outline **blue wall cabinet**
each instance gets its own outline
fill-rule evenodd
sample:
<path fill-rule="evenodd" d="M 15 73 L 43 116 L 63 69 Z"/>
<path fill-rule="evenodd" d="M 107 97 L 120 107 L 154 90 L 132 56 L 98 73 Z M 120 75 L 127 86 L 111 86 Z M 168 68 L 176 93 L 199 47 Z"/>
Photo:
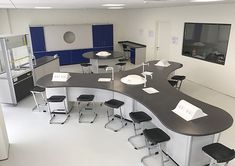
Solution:
<path fill-rule="evenodd" d="M 30 32 L 32 44 L 33 52 L 39 52 L 46 51 L 45 41 L 44 32 L 44 28 L 42 27 L 30 27 Z"/>
<path fill-rule="evenodd" d="M 131 48 L 130 51 L 130 60 L 132 64 L 135 64 L 135 48 Z"/>
<path fill-rule="evenodd" d="M 82 63 L 89 62 L 89 59 L 83 58 L 82 55 L 83 53 L 91 51 L 112 51 L 113 49 L 113 26 L 112 24 L 109 24 L 105 25 L 91 25 L 92 27 L 92 32 L 91 32 L 93 36 L 93 48 L 76 49 L 72 50 L 59 50 L 47 51 L 45 42 L 46 44 L 44 33 L 44 27 L 30 27 L 30 31 L 33 50 L 34 55 L 37 59 L 38 58 L 45 56 L 54 56 L 56 53 L 59 57 L 60 61 L 60 65 L 66 65 Z"/>
<path fill-rule="evenodd" d="M 113 47 L 113 25 L 111 24 L 107 24 L 109 25 L 94 25 L 92 26 L 93 40 L 93 46 L 94 48 L 99 47 Z"/>

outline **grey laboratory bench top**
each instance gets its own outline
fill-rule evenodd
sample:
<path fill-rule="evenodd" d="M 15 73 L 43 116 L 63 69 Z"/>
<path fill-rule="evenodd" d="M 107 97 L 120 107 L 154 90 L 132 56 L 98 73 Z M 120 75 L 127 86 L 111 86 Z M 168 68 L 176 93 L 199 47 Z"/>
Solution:
<path fill-rule="evenodd" d="M 89 51 L 91 52 L 87 52 L 82 55 L 84 58 L 91 59 L 101 59 L 103 60 L 108 59 L 106 60 L 111 59 L 116 59 L 124 56 L 125 55 L 121 52 L 113 51 L 106 51 L 112 54 L 110 55 L 105 57 L 97 56 L 96 54 L 101 51 Z"/>
<path fill-rule="evenodd" d="M 131 48 L 143 48 L 147 46 L 142 44 L 141 44 L 129 41 L 120 41 L 117 43 L 124 45 L 125 45 Z"/>
<path fill-rule="evenodd" d="M 60 58 L 58 57 L 54 58 L 54 56 L 46 56 L 36 59 L 36 65 L 33 66 L 33 68 L 36 68 L 41 66 L 54 60 Z"/>
<path fill-rule="evenodd" d="M 151 61 L 149 66 L 144 67 L 146 71 L 153 71 L 153 78 L 151 79 L 149 78 L 147 82 L 147 87 L 152 87 L 160 91 L 159 93 L 151 94 L 151 95 L 143 91 L 143 85 L 128 85 L 124 84 L 119 80 L 123 77 L 132 74 L 136 74 L 140 75 L 142 71 L 142 66 L 134 69 L 122 72 L 115 73 L 115 80 L 110 83 L 105 83 L 97 82 L 98 78 L 111 77 L 111 73 L 95 74 L 90 74 L 70 73 L 71 77 L 67 82 L 51 82 L 52 74 L 47 75 L 43 77 L 37 81 L 37 85 L 47 88 L 62 87 L 81 87 L 103 89 L 121 93 L 130 97 L 142 104 L 147 108 L 160 120 L 163 125 L 174 132 L 186 135 L 193 136 L 204 136 L 219 133 L 229 128 L 233 124 L 233 120 L 232 116 L 225 111 L 219 108 L 203 102 L 193 98 L 179 91 L 174 88 L 169 84 L 167 79 L 169 74 L 177 69 L 181 68 L 182 64 L 171 62 L 169 67 L 158 67 L 154 65 L 157 61 Z M 208 116 L 190 121 L 186 121 L 177 115 L 172 111 L 176 106 L 181 99 L 185 100 L 202 109 Z"/>

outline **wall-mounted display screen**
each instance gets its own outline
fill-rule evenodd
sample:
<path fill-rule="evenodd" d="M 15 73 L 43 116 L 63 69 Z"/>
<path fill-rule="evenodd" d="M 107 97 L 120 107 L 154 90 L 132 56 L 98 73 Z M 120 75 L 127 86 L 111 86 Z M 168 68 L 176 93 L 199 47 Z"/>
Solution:
<path fill-rule="evenodd" d="M 183 47 L 182 51 L 182 55 L 199 59 L 215 63 L 224 65 L 225 63 L 226 55 L 228 44 L 230 32 L 231 24 L 221 24 L 201 23 L 185 23 L 184 30 Z"/>

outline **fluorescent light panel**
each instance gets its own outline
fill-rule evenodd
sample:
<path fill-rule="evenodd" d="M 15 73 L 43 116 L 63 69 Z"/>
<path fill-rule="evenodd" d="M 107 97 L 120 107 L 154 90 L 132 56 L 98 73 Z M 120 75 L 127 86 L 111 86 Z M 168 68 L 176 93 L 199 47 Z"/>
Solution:
<path fill-rule="evenodd" d="M 101 6 L 108 7 L 122 7 L 126 5 L 124 4 L 104 4 Z"/>
<path fill-rule="evenodd" d="M 214 2 L 223 1 L 225 0 L 191 0 L 191 2 Z"/>
<path fill-rule="evenodd" d="M 37 6 L 33 8 L 37 9 L 51 9 L 53 7 L 45 6 Z"/>
<path fill-rule="evenodd" d="M 119 6 L 121 7 L 115 6 L 117 7 L 108 7 L 108 9 L 123 9 L 125 7 Z"/>

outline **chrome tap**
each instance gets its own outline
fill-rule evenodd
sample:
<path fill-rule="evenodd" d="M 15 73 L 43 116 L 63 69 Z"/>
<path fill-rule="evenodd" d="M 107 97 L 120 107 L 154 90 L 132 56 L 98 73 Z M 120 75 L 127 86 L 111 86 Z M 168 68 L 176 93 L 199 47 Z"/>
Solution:
<path fill-rule="evenodd" d="M 144 82 L 144 87 L 146 87 L 147 79 L 147 77 L 144 73 L 145 84 Z"/>
<path fill-rule="evenodd" d="M 146 63 L 142 63 L 143 69 L 143 74 L 145 70 L 145 68 L 143 67 L 148 66 L 149 66 L 149 63 L 144 64 Z"/>
<path fill-rule="evenodd" d="M 112 67 L 107 67 L 106 70 L 106 72 L 110 70 L 111 70 L 112 74 L 112 80 L 114 80 L 114 68 Z"/>

